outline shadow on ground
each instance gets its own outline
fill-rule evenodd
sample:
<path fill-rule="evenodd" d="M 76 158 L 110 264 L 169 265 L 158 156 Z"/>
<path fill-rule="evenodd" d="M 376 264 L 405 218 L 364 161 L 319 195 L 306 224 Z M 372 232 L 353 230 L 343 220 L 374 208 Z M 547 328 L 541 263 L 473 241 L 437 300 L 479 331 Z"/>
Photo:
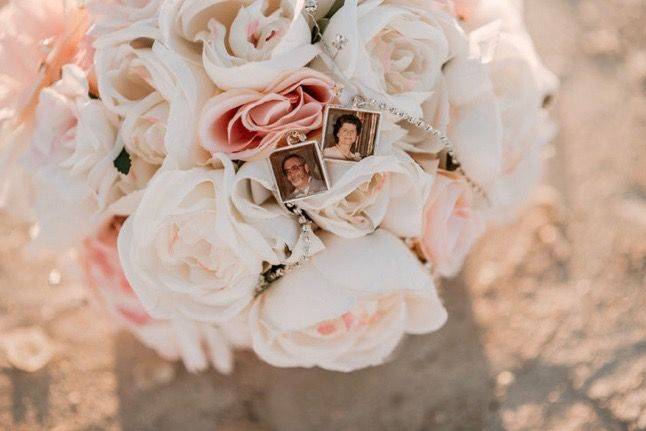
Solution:
<path fill-rule="evenodd" d="M 248 352 L 238 356 L 235 371 L 230 377 L 222 376 L 213 371 L 192 375 L 178 368 L 178 376 L 169 384 L 150 389 L 137 389 L 134 361 L 155 361 L 155 356 L 126 334 L 121 334 L 115 343 L 116 369 L 119 403 L 119 416 L 123 430 L 174 430 L 178 429 L 211 430 L 219 424 L 218 430 L 351 430 L 361 423 L 363 429 L 377 430 L 480 429 L 500 429 L 489 366 L 480 342 L 479 329 L 473 319 L 470 299 L 464 283 L 457 280 L 445 285 L 443 295 L 450 317 L 446 326 L 434 334 L 409 337 L 398 350 L 394 360 L 387 364 L 347 374 L 316 369 L 282 369 L 269 366 Z"/>
<path fill-rule="evenodd" d="M 49 412 L 49 391 L 51 379 L 48 368 L 44 368 L 35 373 L 30 373 L 18 370 L 10 370 L 8 373 L 11 381 L 12 391 L 11 395 L 12 401 L 12 415 L 14 423 L 19 423 L 24 421 L 30 409 L 34 410 L 35 420 L 38 424 L 43 424 Z"/>

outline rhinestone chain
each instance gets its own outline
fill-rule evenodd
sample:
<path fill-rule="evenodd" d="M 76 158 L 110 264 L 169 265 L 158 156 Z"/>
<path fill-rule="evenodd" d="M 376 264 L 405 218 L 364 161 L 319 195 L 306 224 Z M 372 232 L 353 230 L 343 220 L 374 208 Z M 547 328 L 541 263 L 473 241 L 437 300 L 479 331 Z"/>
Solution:
<path fill-rule="evenodd" d="M 447 135 L 424 120 L 407 113 L 376 99 L 359 95 L 355 95 L 353 99 L 353 106 L 359 107 L 370 106 L 381 111 L 386 111 L 429 133 L 438 139 L 441 144 L 447 151 L 448 155 L 456 166 L 456 171 L 463 176 L 465 180 L 468 184 L 478 195 L 482 197 L 487 204 L 491 203 L 488 195 L 485 190 L 470 177 L 464 170 L 455 152 L 453 145 Z"/>
<path fill-rule="evenodd" d="M 312 236 L 313 235 L 312 222 L 301 209 L 290 203 L 284 204 L 289 211 L 296 215 L 301 228 L 301 234 L 304 242 L 303 253 L 297 262 L 290 265 L 274 265 L 264 273 L 260 275 L 255 291 L 255 296 L 259 295 L 269 288 L 272 283 L 292 271 L 300 267 L 311 258 Z"/>

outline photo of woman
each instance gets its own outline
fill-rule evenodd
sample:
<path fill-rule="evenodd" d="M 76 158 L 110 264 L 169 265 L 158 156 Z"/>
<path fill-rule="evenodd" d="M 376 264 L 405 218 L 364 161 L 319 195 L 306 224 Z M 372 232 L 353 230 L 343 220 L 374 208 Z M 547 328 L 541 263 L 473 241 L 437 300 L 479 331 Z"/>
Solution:
<path fill-rule="evenodd" d="M 327 159 L 357 162 L 373 154 L 376 142 L 380 116 L 379 112 L 356 110 L 333 106 L 327 108 L 323 142 L 323 156 Z"/>
<path fill-rule="evenodd" d="M 333 130 L 333 134 L 336 145 L 324 149 L 324 157 L 336 159 L 340 159 L 358 161 L 361 159 L 361 154 L 356 151 L 356 145 L 362 129 L 362 123 L 356 115 L 352 114 L 344 114 L 337 118 Z"/>

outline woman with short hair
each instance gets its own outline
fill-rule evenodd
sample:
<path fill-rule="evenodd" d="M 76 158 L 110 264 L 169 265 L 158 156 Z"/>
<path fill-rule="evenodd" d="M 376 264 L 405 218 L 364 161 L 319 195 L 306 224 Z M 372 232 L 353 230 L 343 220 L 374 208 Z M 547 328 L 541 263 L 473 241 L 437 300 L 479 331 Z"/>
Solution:
<path fill-rule="evenodd" d="M 361 155 L 357 150 L 358 141 L 363 125 L 360 119 L 355 114 L 344 114 L 337 118 L 333 128 L 333 134 L 336 145 L 324 149 L 324 156 L 328 158 L 346 160 L 357 161 L 361 160 Z"/>

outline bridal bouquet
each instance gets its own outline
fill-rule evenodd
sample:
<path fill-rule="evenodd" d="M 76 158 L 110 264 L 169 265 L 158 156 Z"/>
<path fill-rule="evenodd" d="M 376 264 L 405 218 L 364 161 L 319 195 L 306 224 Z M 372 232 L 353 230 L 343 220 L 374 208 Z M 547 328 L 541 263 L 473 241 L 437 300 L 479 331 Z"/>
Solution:
<path fill-rule="evenodd" d="M 263 360 L 278 367 L 321 367 L 345 372 L 385 362 L 405 334 L 435 332 L 448 319 L 433 280 L 454 275 L 486 224 L 507 219 L 539 178 L 541 148 L 555 131 L 543 108 L 556 87 L 556 80 L 539 59 L 524 26 L 519 0 L 116 0 L 11 0 L 0 10 L 0 206 L 37 222 L 36 244 L 58 251 L 75 249 L 89 289 L 111 318 L 166 358 L 181 359 L 192 372 L 212 365 L 222 372 L 231 371 L 234 349 L 251 349 Z"/>

